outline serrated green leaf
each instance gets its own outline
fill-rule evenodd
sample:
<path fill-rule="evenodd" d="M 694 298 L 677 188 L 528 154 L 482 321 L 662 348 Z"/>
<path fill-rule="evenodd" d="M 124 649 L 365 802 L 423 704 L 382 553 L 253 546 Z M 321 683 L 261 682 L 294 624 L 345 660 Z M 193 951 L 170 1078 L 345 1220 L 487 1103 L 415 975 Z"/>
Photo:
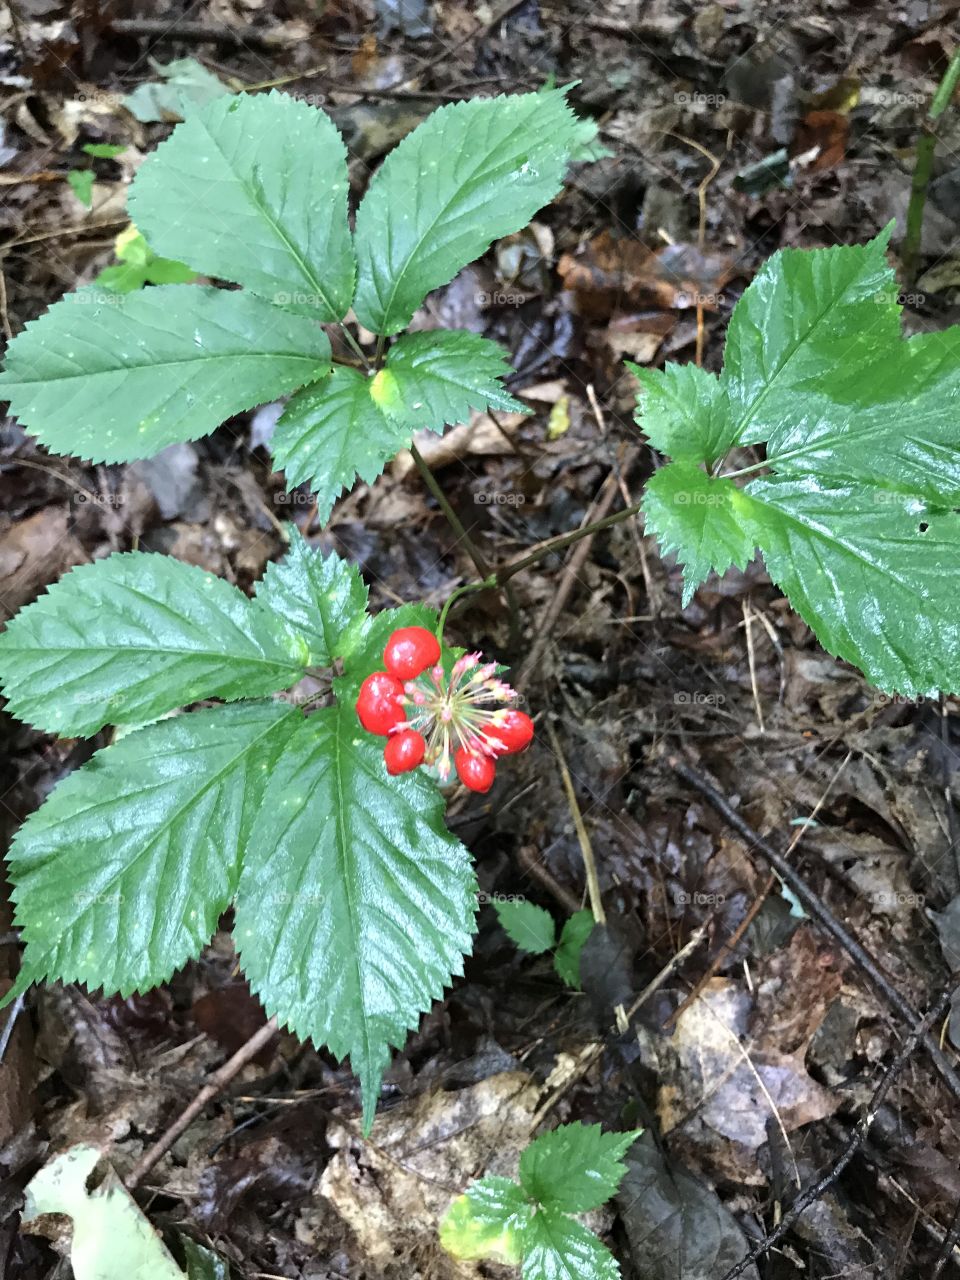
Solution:
<path fill-rule="evenodd" d="M 354 289 L 355 263 L 347 216 L 348 177 L 345 146 L 334 124 L 321 110 L 275 91 L 268 94 L 219 98 L 186 118 L 143 164 L 132 183 L 129 200 L 130 213 L 155 251 L 188 264 L 202 273 L 239 283 L 279 306 L 326 321 L 339 321 L 348 310 Z"/>
<path fill-rule="evenodd" d="M 153 455 L 169 444 L 198 438 L 214 429 L 229 416 L 279 396 L 326 373 L 330 367 L 330 343 L 321 327 L 243 292 L 195 286 L 170 285 L 114 296 L 92 287 L 69 294 L 26 328 L 8 347 L 5 373 L 0 374 L 0 396 L 8 399 L 19 421 L 52 451 L 107 462 L 127 461 Z"/>
<path fill-rule="evenodd" d="M 43 805 L 20 828 L 8 856 L 16 915 L 26 947 L 19 989 L 43 978 L 85 983 L 89 988 L 126 994 L 164 981 L 207 943 L 236 890 L 242 847 L 261 807 L 266 781 L 277 757 L 303 720 L 298 711 L 277 702 L 251 702 L 178 716 L 138 730 L 96 753 L 89 762 L 60 782 Z"/>
<path fill-rule="evenodd" d="M 493 1258 L 509 1264 L 520 1262 L 520 1242 L 523 1230 L 535 1211 L 516 1181 L 502 1177 L 486 1177 L 473 1182 L 466 1193 L 454 1200 L 441 1222 L 439 1231 L 442 1247 L 455 1257 L 461 1259 Z"/>
<path fill-rule="evenodd" d="M 357 214 L 355 238 L 359 277 L 353 309 L 361 323 L 376 333 L 391 335 L 406 327 L 426 293 L 448 282 L 463 267 L 481 255 L 494 239 L 522 229 L 536 212 L 559 192 L 569 152 L 577 137 L 578 121 L 567 105 L 561 90 L 447 104 L 433 113 L 391 152 L 371 182 Z"/>
<path fill-rule="evenodd" d="M 565 1214 L 550 1210 L 540 1210 L 524 1229 L 522 1241 L 523 1258 L 521 1272 L 522 1280 L 620 1280 L 620 1268 L 614 1257 L 596 1235 Z"/>
<path fill-rule="evenodd" d="M 509 937 L 523 950 L 534 955 L 542 954 L 554 946 L 556 939 L 555 925 L 552 916 L 545 909 L 527 901 L 495 901 L 493 905 L 501 925 Z"/>
<path fill-rule="evenodd" d="M 388 460 L 410 443 L 411 431 L 387 419 L 370 396 L 371 380 L 349 367 L 337 365 L 326 379 L 302 390 L 289 401 L 277 424 L 271 444 L 275 465 L 284 470 L 289 484 L 308 483 L 316 496 L 319 520 L 324 523 L 341 491 L 351 488 L 357 477 L 371 484 L 382 472 Z"/>
<path fill-rule="evenodd" d="M 580 971 L 580 960 L 583 949 L 594 928 L 595 920 L 591 910 L 581 910 L 570 916 L 564 924 L 554 958 L 555 969 L 560 977 L 568 986 L 579 990 L 581 986 Z"/>
<path fill-rule="evenodd" d="M 470 332 L 438 330 L 405 335 L 390 349 L 385 366 L 373 379 L 369 388 L 373 399 L 387 416 L 410 430 L 426 428 L 441 432 L 446 424 L 469 423 L 472 409 L 482 411 L 489 408 L 525 413 L 530 411 L 503 389 L 500 379 L 510 372 L 505 353 L 499 345 Z"/>
<path fill-rule="evenodd" d="M 589 1125 L 575 1122 L 563 1125 L 531 1142 L 521 1155 L 519 1171 L 520 1183 L 532 1199 L 549 1209 L 571 1213 L 585 1212 L 600 1206 L 614 1194 L 626 1170 L 622 1157 L 640 1134 L 636 1131 L 624 1133 L 603 1132 L 599 1124 Z"/>
<path fill-rule="evenodd" d="M 732 422 L 726 392 L 716 376 L 693 364 L 679 365 L 668 362 L 662 370 L 645 368 L 626 362 L 628 367 L 641 383 L 643 394 L 637 405 L 637 421 L 654 447 L 678 461 L 705 464 L 709 469 L 734 443 L 735 426 Z"/>
<path fill-rule="evenodd" d="M 0 676 L 12 715 L 61 736 L 87 736 L 107 724 L 140 723 L 203 698 L 235 699 L 261 696 L 289 686 L 298 681 L 309 661 L 308 643 L 225 581 L 201 569 L 161 555 L 131 551 L 75 568 L 14 618 L 0 637 Z"/>
<path fill-rule="evenodd" d="M 782 250 L 766 262 L 735 307 L 728 329 L 721 382 L 729 398 L 734 440 L 748 443 L 774 439 L 784 415 L 795 416 L 801 405 L 797 402 L 833 371 L 857 367 L 865 360 L 874 360 L 877 349 L 900 342 L 896 281 L 884 255 L 891 228 L 866 244 L 818 250 Z"/>
<path fill-rule="evenodd" d="M 366 625 L 367 588 L 357 567 L 331 553 L 325 557 L 318 551 L 312 550 L 295 525 L 288 525 L 290 544 L 282 560 L 270 563 L 256 589 L 256 599 L 271 615 L 282 618 L 309 644 L 309 666 L 328 666 L 337 658 L 352 652 L 360 640 Z"/>
<path fill-rule="evenodd" d="M 952 407 L 960 390 L 960 328 L 902 339 L 893 276 L 885 261 L 887 232 L 865 246 L 783 252 L 770 259 L 744 294 L 731 319 L 718 399 L 712 390 L 706 403 L 697 402 L 703 425 L 684 429 L 683 416 L 695 396 L 669 410 L 670 391 L 679 386 L 679 373 L 644 372 L 654 398 L 645 397 L 641 421 L 677 457 L 699 430 L 729 444 L 765 444 L 765 459 L 732 474 L 736 477 L 765 469 L 773 474 L 735 490 L 729 477 L 708 478 L 683 461 L 657 473 L 645 498 L 648 526 L 684 563 L 685 601 L 710 567 L 742 566 L 758 545 L 772 576 L 827 649 L 860 667 L 876 686 L 912 697 L 960 689 L 956 508 L 960 500 L 960 433 Z M 713 386 L 697 373 L 689 385 Z M 721 422 L 724 396 L 728 423 Z"/>
<path fill-rule="evenodd" d="M 644 494 L 643 504 L 646 532 L 656 534 L 663 554 L 676 553 L 683 568 L 684 589 L 682 602 L 685 607 L 696 589 L 712 569 L 722 574 L 733 564 L 742 569 L 755 555 L 755 545 L 750 529 L 744 524 L 738 510 L 741 492 L 732 480 L 709 476 L 692 462 L 675 462 L 661 468 L 650 480 Z"/>
<path fill-rule="evenodd" d="M 89 209 L 92 205 L 92 195 L 95 176 L 92 170 L 74 170 L 67 172 L 67 181 L 69 186 L 81 203 Z"/>
<path fill-rule="evenodd" d="M 875 686 L 913 698 L 960 689 L 960 515 L 931 509 L 917 499 L 862 485 L 774 478 L 753 482 L 739 498 L 748 528 L 761 544 L 768 572 L 828 651 L 860 667 Z"/>
<path fill-rule="evenodd" d="M 372 1124 L 382 1074 L 392 1045 L 398 1047 L 455 974 L 462 973 L 463 954 L 470 949 L 476 906 L 476 884 L 467 852 L 443 825 L 443 799 L 433 784 L 418 771 L 390 779 L 383 763 L 382 741 L 362 731 L 353 705 L 341 704 L 313 713 L 289 742 L 269 781 L 260 816 L 247 845 L 237 904 L 235 934 L 245 974 L 268 1010 L 300 1037 L 328 1047 L 340 1060 L 348 1055 L 361 1082 L 365 1124 Z"/>

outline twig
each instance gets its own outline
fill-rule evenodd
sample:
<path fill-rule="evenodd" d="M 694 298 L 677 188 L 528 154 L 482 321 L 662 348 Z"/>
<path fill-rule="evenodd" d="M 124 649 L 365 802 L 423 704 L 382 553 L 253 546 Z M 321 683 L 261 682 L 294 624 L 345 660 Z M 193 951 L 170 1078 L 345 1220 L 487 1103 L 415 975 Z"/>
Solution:
<path fill-rule="evenodd" d="M 951 101 L 960 77 L 960 46 L 954 53 L 939 85 L 923 122 L 923 132 L 917 145 L 916 156 L 906 220 L 906 229 L 901 256 L 905 281 L 909 286 L 914 283 L 921 250 L 923 221 L 928 188 L 937 138 L 936 123 Z"/>
<path fill-rule="evenodd" d="M 846 929 L 781 854 L 762 838 L 710 783 L 678 757 L 669 757 L 668 762 L 677 775 L 697 791 L 748 843 L 750 849 L 758 852 L 794 894 L 809 915 L 828 931 L 862 971 L 885 1002 L 913 1028 L 917 1026 L 921 1016 L 892 985 L 870 953 Z M 928 1055 L 954 1098 L 960 1101 L 960 1076 L 940 1049 L 935 1038 L 928 1030 L 923 1030 L 922 1041 Z"/>
<path fill-rule="evenodd" d="M 707 934 L 707 922 L 694 931 L 686 943 L 642 990 L 626 1011 L 628 1021 L 632 1019 L 643 1005 L 664 985 L 685 960 L 701 943 Z M 577 1080 L 581 1079 L 600 1056 L 605 1046 L 603 1041 L 599 1041 L 588 1049 L 582 1056 L 574 1071 L 563 1081 L 537 1111 L 530 1125 L 530 1133 L 534 1131 L 557 1102 L 572 1086 Z"/>
<path fill-rule="evenodd" d="M 676 1021 L 699 996 L 743 938 L 747 930 L 761 910 L 764 903 L 777 882 L 777 877 L 771 873 L 741 922 L 723 945 L 694 989 L 664 1022 L 664 1030 L 670 1030 Z M 850 760 L 852 752 L 848 753 L 833 774 L 804 826 L 798 828 L 786 850 L 784 857 L 788 859 L 807 830 L 807 825 L 816 817 L 837 780 Z"/>
<path fill-rule="evenodd" d="M 291 45 L 290 39 L 281 34 L 272 34 L 268 31 L 259 31 L 248 26 L 241 32 L 224 25 L 214 27 L 206 22 L 181 20 L 178 16 L 174 15 L 167 18 L 117 19 L 110 23 L 108 30 L 116 35 L 160 41 L 181 41 L 185 43 L 211 43 L 238 49 L 248 48 L 260 51 L 275 52 Z"/>
<path fill-rule="evenodd" d="M 585 521 L 584 527 L 574 533 L 580 538 L 579 544 L 565 566 L 562 576 L 555 593 L 537 621 L 535 640 L 522 665 L 522 678 L 537 667 L 555 624 L 590 553 L 593 540 L 593 531 L 587 534 L 586 527 L 589 522 Z M 600 526 L 618 494 L 617 475 L 611 470 L 588 514 L 600 518 L 593 521 L 596 527 Z M 567 541 L 577 541 L 575 536 L 567 535 Z"/>
<path fill-rule="evenodd" d="M 746 1256 L 723 1276 L 722 1280 L 736 1280 L 758 1259 L 769 1251 L 793 1226 L 811 1204 L 822 1197 L 839 1178 L 865 1140 L 883 1101 L 921 1039 L 945 1013 L 960 978 L 956 978 L 936 1003 L 913 1028 L 873 1094 L 866 1113 L 859 1123 L 839 1159 L 828 1173 L 799 1196 L 774 1230 L 754 1246 Z"/>
<path fill-rule="evenodd" d="M 932 1280 L 937 1280 L 960 1239 L 960 1202 L 958 1202 L 949 1227 L 938 1252 L 932 1274 Z"/>
<path fill-rule="evenodd" d="M 503 585 L 517 573 L 537 562 L 545 556 L 584 539 L 591 539 L 593 535 L 639 514 L 642 508 L 642 502 L 637 502 L 631 506 L 613 514 L 587 522 L 571 532 L 547 540 L 519 559 L 508 562 L 493 573 L 498 585 Z"/>
<path fill-rule="evenodd" d="M 553 725 L 547 720 L 548 735 L 560 769 L 562 782 L 575 827 L 585 867 L 588 895 L 591 911 L 597 924 L 606 925 L 606 916 L 601 894 L 597 869 L 592 847 L 560 743 Z"/>
<path fill-rule="evenodd" d="M 133 1190 L 202 1111 L 204 1107 L 226 1087 L 231 1081 L 275 1036 L 278 1028 L 277 1019 L 273 1017 L 242 1045 L 233 1056 L 214 1073 L 189 1105 L 140 1160 L 125 1181 L 128 1190 Z"/>
<path fill-rule="evenodd" d="M 7 1014 L 6 1020 L 0 1034 L 0 1063 L 4 1059 L 15 1025 L 23 1010 L 25 1001 L 25 996 L 22 992 L 14 1001 Z"/>

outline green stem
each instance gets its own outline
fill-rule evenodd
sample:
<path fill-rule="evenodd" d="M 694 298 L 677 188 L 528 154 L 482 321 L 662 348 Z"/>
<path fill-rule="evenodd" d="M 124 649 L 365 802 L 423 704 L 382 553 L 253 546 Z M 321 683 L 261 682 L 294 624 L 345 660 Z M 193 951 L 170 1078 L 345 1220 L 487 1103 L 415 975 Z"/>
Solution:
<path fill-rule="evenodd" d="M 490 575 L 498 586 L 503 586 L 517 573 L 535 563 L 543 557 L 601 531 L 614 526 L 638 514 L 642 508 L 642 500 L 610 515 L 550 540 L 521 558 L 507 563 L 496 570 Z"/>
<path fill-rule="evenodd" d="M 359 343 L 343 322 L 341 321 L 339 325 L 342 334 L 347 344 L 360 359 L 368 373 L 371 368 L 370 362 Z"/>
<path fill-rule="evenodd" d="M 935 125 L 951 101 L 960 80 L 960 46 L 957 46 L 929 108 L 923 124 L 923 133 L 917 145 L 916 154 L 902 255 L 904 277 L 907 284 L 912 285 L 915 281 L 920 254 L 924 213 L 935 148 L 937 139 Z"/>
<path fill-rule="evenodd" d="M 438 503 L 446 519 L 472 559 L 481 577 L 486 578 L 490 576 L 491 570 L 483 554 L 471 539 L 460 519 L 452 507 L 435 476 L 416 446 L 411 442 L 410 451 L 416 466 L 429 491 Z"/>
<path fill-rule="evenodd" d="M 440 614 L 436 633 L 438 641 L 442 647 L 444 629 L 448 613 L 452 605 L 460 598 L 468 593 L 485 589 L 492 589 L 498 586 L 495 575 L 491 575 L 480 582 L 466 584 L 454 590 L 445 603 Z"/>

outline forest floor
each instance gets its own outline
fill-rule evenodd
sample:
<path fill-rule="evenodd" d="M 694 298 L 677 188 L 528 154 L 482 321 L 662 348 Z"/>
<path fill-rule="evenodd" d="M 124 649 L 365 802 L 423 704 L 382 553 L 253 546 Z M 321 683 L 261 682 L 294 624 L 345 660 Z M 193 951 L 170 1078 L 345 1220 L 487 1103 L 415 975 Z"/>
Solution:
<path fill-rule="evenodd" d="M 534 1127 L 573 1119 L 647 1130 L 619 1199 L 594 1220 L 630 1278 L 718 1280 L 840 1156 L 911 1027 L 889 990 L 920 1012 L 933 1004 L 960 960 L 960 849 L 957 819 L 958 704 L 879 697 L 856 671 L 824 653 L 758 564 L 708 581 L 682 609 L 679 571 L 631 519 L 516 576 L 519 634 L 496 593 L 473 596 L 456 615 L 456 639 L 511 663 L 540 732 L 487 797 L 456 793 L 448 821 L 475 855 L 485 906 L 467 971 L 392 1061 L 371 1140 L 360 1137 L 357 1088 L 349 1068 L 283 1034 L 188 1129 L 137 1191 L 154 1225 L 215 1247 L 239 1278 L 458 1280 L 512 1272 L 445 1256 L 435 1230 L 448 1201 L 483 1171 L 511 1172 Z M 113 261 L 130 176 L 168 130 L 159 67 L 189 57 L 232 88 L 276 85 L 332 112 L 349 145 L 355 196 L 387 150 L 442 101 L 572 82 L 575 109 L 598 120 L 605 156 L 575 166 L 563 193 L 525 232 L 509 237 L 426 301 L 415 327 L 462 327 L 500 340 L 517 371 L 509 386 L 534 412 L 478 420 L 421 444 L 462 522 L 493 564 L 636 500 L 658 461 L 633 422 L 636 383 L 622 362 L 701 361 L 719 369 L 727 317 L 759 266 L 775 249 L 861 242 L 904 213 L 922 117 L 960 33 L 954 5 L 732 0 L 574 0 L 567 4 L 392 0 L 200 0 L 159 17 L 147 3 L 17 0 L 0 19 L 0 319 L 7 337 Z M 283 522 L 361 566 L 376 608 L 422 599 L 438 606 L 476 571 L 407 457 L 342 499 L 322 530 L 309 492 L 286 489 L 265 448 L 278 410 L 269 406 L 143 464 L 99 467 L 48 455 L 11 419 L 0 424 L 0 613 L 7 618 L 72 566 L 132 546 L 168 553 L 249 588 L 284 547 Z M 0 1065 L 0 1272 L 33 1280 L 70 1276 L 62 1241 L 19 1232 L 22 1187 L 48 1156 L 79 1140 L 108 1146 L 123 1175 L 265 1017 L 237 973 L 227 920 L 202 957 L 161 989 L 125 1000 L 57 987 L 31 991 Z M 939 1254 L 960 1275 L 960 1252 L 947 1237 L 960 1194 L 960 1102 L 923 1044 L 908 1057 L 868 1136 L 841 1175 L 748 1276 L 770 1280 L 930 1276 Z M 918 284 L 904 299 L 907 333 L 955 321 L 960 285 L 960 113 L 949 110 L 941 127 Z M 548 956 L 523 955 L 505 934 L 491 905 L 497 895 L 523 896 L 563 920 L 587 901 L 581 819 L 608 920 L 584 951 L 581 992 L 562 985 Z M 6 837 L 99 742 L 56 742 L 4 716 L 0 828 Z M 730 824 L 689 777 L 691 769 L 790 862 L 823 911 L 809 912 L 774 878 L 754 838 Z M 828 927 L 832 918 L 876 958 L 884 989 Z M 960 1016 L 932 1029 L 948 1071 L 960 1046 Z M 0 917 L 0 975 L 16 972 L 17 948 L 9 917 Z M 93 172 L 89 209 L 66 175 Z M 89 142 L 124 144 L 116 159 L 90 158 Z M 631 1006 L 653 984 L 621 1033 L 613 1010 Z M 743 938 L 724 945 L 762 900 Z"/>

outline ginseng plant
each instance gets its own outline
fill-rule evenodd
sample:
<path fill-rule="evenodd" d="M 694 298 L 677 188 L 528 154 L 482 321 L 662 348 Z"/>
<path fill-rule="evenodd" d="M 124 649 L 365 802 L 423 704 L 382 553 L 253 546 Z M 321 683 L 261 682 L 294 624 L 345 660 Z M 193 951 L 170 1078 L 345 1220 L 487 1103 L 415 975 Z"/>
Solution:
<path fill-rule="evenodd" d="M 268 567 L 252 598 L 207 572 L 159 555 L 125 552 L 73 570 L 15 618 L 0 639 L 0 669 L 11 713 L 45 731 L 73 737 L 123 730 L 59 785 L 19 832 L 8 857 L 25 957 L 12 997 L 37 980 L 62 979 L 125 994 L 161 983 L 204 946 L 231 904 L 240 964 L 267 1011 L 295 1033 L 349 1059 L 360 1080 L 365 1126 L 371 1125 L 388 1056 L 461 968 L 474 928 L 477 888 L 468 852 L 443 826 L 443 785 L 454 775 L 479 792 L 490 786 L 498 760 L 528 744 L 532 729 L 493 661 L 449 649 L 437 613 L 417 602 L 370 616 L 359 570 L 332 554 L 323 559 L 292 529 L 288 555 Z M 21 421 L 50 450 L 101 462 L 126 462 L 211 431 L 231 414 L 288 395 L 272 444 L 276 465 L 315 493 L 321 520 L 358 476 L 370 484 L 417 430 L 468 420 L 470 409 L 521 409 L 501 384 L 508 367 L 497 345 L 473 334 L 440 330 L 401 335 L 423 298 L 558 194 L 567 161 L 589 134 L 558 90 L 443 106 L 390 153 L 368 187 L 350 231 L 345 147 L 324 113 L 278 94 L 219 99 L 178 126 L 134 178 L 129 207 L 152 252 L 242 289 L 176 283 L 115 296 L 96 286 L 67 295 L 11 343 L 0 389 Z M 651 447 L 672 460 L 655 471 L 642 500 L 647 529 L 683 563 L 684 603 L 707 574 L 763 555 L 769 573 L 829 651 L 860 667 L 878 688 L 912 697 L 960 688 L 960 429 L 960 329 L 903 339 L 886 232 L 864 246 L 781 252 L 766 263 L 733 311 L 720 375 L 689 365 L 634 370 L 642 389 L 638 421 Z M 277 697 L 309 675 L 322 677 L 328 698 Z M 471 583 L 498 586 L 534 556 Z M 329 328 L 336 327 L 345 358 L 333 361 Z M 588 526 L 554 541 L 557 547 L 596 530 Z M 365 347 L 349 316 L 377 339 Z M 638 515 L 640 502 L 599 524 Z"/>

